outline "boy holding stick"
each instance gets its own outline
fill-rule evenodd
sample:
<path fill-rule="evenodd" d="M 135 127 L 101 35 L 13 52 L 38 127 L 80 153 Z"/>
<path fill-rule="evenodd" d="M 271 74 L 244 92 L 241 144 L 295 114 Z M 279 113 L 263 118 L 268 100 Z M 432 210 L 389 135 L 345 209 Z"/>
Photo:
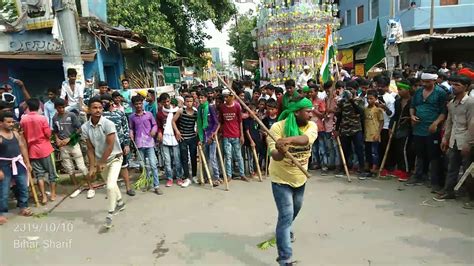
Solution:
<path fill-rule="evenodd" d="M 219 171 L 216 154 L 216 144 L 214 140 L 219 128 L 219 124 L 217 112 L 215 106 L 210 104 L 208 101 L 208 95 L 204 91 L 200 91 L 198 95 L 199 102 L 197 124 L 199 143 L 198 145 L 203 145 L 204 149 L 205 156 L 207 157 L 207 162 L 212 165 L 213 178 L 213 182 L 215 186 L 223 182 L 219 177 Z M 198 183 L 197 177 L 193 177 L 195 183 Z"/>

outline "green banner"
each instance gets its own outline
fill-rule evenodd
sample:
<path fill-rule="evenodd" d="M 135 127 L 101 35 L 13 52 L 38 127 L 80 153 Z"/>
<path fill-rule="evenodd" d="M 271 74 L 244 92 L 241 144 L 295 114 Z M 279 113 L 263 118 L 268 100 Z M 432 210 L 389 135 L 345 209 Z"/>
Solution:
<path fill-rule="evenodd" d="M 168 84 L 178 84 L 182 81 L 181 80 L 180 68 L 175 66 L 165 66 L 164 69 L 164 73 L 165 83 Z"/>

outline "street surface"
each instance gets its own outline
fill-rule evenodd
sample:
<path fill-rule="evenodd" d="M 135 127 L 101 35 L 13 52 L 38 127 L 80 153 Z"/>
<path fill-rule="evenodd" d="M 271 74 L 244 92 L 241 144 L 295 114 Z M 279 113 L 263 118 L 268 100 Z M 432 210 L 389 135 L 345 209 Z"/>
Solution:
<path fill-rule="evenodd" d="M 107 232 L 102 229 L 106 211 L 105 189 L 98 190 L 95 198 L 87 201 L 85 191 L 75 199 L 68 199 L 49 216 L 40 218 L 29 218 L 10 216 L 9 223 L 0 227 L 0 265 L 102 265 L 276 265 L 276 247 L 261 251 L 256 244 L 269 239 L 273 235 L 277 214 L 273 199 L 269 179 L 262 183 L 231 181 L 229 193 L 223 190 L 223 186 L 210 190 L 209 186 L 201 187 L 194 185 L 186 189 L 175 186 L 169 188 L 161 187 L 166 195 L 158 196 L 150 192 L 137 192 L 137 196 L 130 197 L 123 193 L 128 209 L 114 217 L 114 227 Z M 300 265 L 474 265 L 474 211 L 464 210 L 460 201 L 436 202 L 429 199 L 433 196 L 426 187 L 407 187 L 393 180 L 369 180 L 348 182 L 344 179 L 327 176 L 316 176 L 307 182 L 303 208 L 294 225 L 296 240 L 294 244 L 294 259 L 298 260 Z M 33 211 L 38 212 L 44 211 L 43 207 Z"/>

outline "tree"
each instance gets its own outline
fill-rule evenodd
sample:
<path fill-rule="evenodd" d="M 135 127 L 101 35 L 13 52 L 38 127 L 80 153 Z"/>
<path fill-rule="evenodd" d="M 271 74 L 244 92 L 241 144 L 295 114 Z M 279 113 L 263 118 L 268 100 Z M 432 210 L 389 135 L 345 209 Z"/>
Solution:
<path fill-rule="evenodd" d="M 149 42 L 156 43 L 166 47 L 174 48 L 174 33 L 171 26 L 168 22 L 166 17 L 160 11 L 160 1 L 146 0 L 107 0 L 108 16 L 108 22 L 113 25 L 121 25 L 147 37 Z"/>
<path fill-rule="evenodd" d="M 232 0 L 222 0 L 218 1 L 210 0 L 196 0 L 192 1 L 180 0 L 108 0 L 109 16 L 109 23 L 117 25 L 122 25 L 147 36 L 151 42 L 175 49 L 179 53 L 179 57 L 187 57 L 187 63 L 191 65 L 202 66 L 206 63 L 201 56 L 205 51 L 204 40 L 211 37 L 204 33 L 204 25 L 205 21 L 210 20 L 214 23 L 217 29 L 221 30 L 227 21 L 229 21 L 232 15 L 237 12 Z"/>
<path fill-rule="evenodd" d="M 15 21 L 18 17 L 17 9 L 16 8 L 15 1 L 9 0 L 0 0 L 0 22 L 4 21 L 10 23 Z"/>
<path fill-rule="evenodd" d="M 229 39 L 228 44 L 235 49 L 231 54 L 235 60 L 235 65 L 241 68 L 243 60 L 248 59 L 254 60 L 258 59 L 258 54 L 253 46 L 253 43 L 256 42 L 256 37 L 253 37 L 251 33 L 256 27 L 257 22 L 257 18 L 251 12 L 238 16 L 236 24 L 233 24 L 229 30 Z"/>

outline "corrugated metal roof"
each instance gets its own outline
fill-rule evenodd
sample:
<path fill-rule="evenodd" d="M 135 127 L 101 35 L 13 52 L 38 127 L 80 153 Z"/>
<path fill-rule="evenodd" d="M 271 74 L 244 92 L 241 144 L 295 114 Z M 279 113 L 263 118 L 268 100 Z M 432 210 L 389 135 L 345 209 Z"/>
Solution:
<path fill-rule="evenodd" d="M 443 34 L 435 33 L 433 35 L 427 34 L 423 34 L 412 36 L 402 38 L 401 40 L 396 43 L 416 42 L 419 41 L 426 39 L 432 39 L 430 38 L 437 39 L 454 39 L 460 37 L 474 37 L 474 32 L 467 32 L 463 33 L 447 33 Z"/>
<path fill-rule="evenodd" d="M 18 60 L 22 59 L 27 60 L 62 60 L 62 55 L 60 52 L 56 53 L 48 52 L 0 52 L 0 59 L 13 59 Z M 82 52 L 81 55 L 82 60 L 87 61 L 85 62 L 90 62 L 94 61 L 96 53 L 95 51 L 90 51 L 86 52 Z"/>

